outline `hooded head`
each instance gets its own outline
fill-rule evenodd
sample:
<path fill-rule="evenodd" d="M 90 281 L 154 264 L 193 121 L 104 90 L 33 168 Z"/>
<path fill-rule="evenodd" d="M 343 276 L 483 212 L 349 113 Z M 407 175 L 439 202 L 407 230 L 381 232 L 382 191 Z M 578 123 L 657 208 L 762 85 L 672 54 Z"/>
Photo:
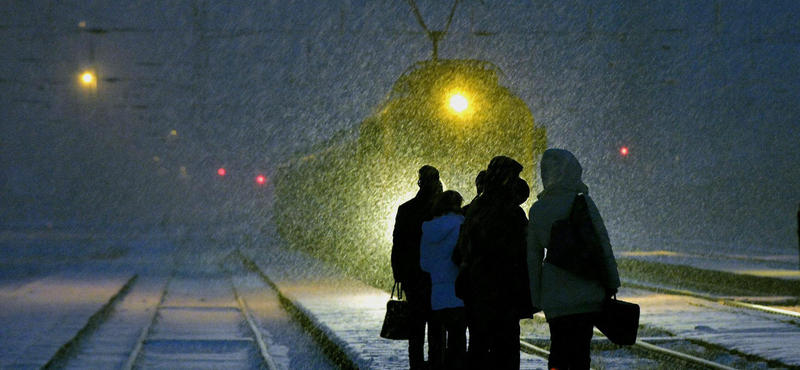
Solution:
<path fill-rule="evenodd" d="M 496 156 L 491 161 L 486 171 L 486 174 L 484 182 L 484 191 L 487 193 L 497 193 L 505 189 L 511 188 L 521 172 L 523 167 L 520 163 L 511 158 L 504 156 Z"/>
<path fill-rule="evenodd" d="M 563 192 L 572 193 L 577 192 L 584 193 L 588 193 L 588 188 L 583 182 L 581 178 L 582 174 L 582 168 L 576 157 L 568 150 L 552 148 L 545 151 L 541 161 L 541 172 L 542 182 L 544 189 L 538 196 L 540 198 L 544 196 Z"/>

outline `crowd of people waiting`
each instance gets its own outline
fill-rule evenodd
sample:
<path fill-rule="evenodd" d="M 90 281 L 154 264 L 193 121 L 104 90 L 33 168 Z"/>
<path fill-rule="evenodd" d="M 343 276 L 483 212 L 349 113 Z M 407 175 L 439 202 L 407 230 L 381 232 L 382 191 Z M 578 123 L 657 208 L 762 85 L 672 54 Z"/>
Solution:
<path fill-rule="evenodd" d="M 543 153 L 540 172 L 544 189 L 526 216 L 521 206 L 530 196 L 530 187 L 520 176 L 524 166 L 505 155 L 493 158 L 485 171 L 481 171 L 476 178 L 477 196 L 467 205 L 462 207 L 463 197 L 453 190 L 444 191 L 437 168 L 427 165 L 420 168 L 417 195 L 398 208 L 393 234 L 392 267 L 395 280 L 400 283 L 412 310 L 408 348 L 410 369 L 520 369 L 520 319 L 531 318 L 537 311 L 543 311 L 550 327 L 551 345 L 548 365 L 550 369 L 589 369 L 593 320 L 606 298 L 616 293 L 620 284 L 616 264 L 606 230 L 599 212 L 581 178 L 582 168 L 573 154 L 564 149 L 549 149 Z M 589 206 L 589 214 L 602 248 L 601 279 L 588 279 L 545 262 L 545 250 L 549 244 L 552 224 L 568 217 L 577 194 L 584 194 Z M 427 325 L 428 361 L 423 352 Z M 467 350 L 467 327 L 469 332 L 469 345 Z"/>

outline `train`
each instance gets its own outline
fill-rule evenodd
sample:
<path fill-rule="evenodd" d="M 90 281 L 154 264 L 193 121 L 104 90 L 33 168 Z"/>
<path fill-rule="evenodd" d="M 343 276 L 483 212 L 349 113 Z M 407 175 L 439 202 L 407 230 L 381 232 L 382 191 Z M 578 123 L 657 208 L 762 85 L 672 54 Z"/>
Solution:
<path fill-rule="evenodd" d="M 517 160 L 525 167 L 521 176 L 533 185 L 538 161 L 547 146 L 546 128 L 536 124 L 528 105 L 499 82 L 504 72 L 491 62 L 471 59 L 432 59 L 415 63 L 401 74 L 382 103 L 355 128 L 338 134 L 279 166 L 275 178 L 275 218 L 279 233 L 289 245 L 342 268 L 364 281 L 377 286 L 386 286 L 392 282 L 390 265 L 391 235 L 397 207 L 416 194 L 417 169 L 426 164 L 438 168 L 445 188 L 459 191 L 468 203 L 475 195 L 474 179 L 495 155 L 505 155 Z"/>

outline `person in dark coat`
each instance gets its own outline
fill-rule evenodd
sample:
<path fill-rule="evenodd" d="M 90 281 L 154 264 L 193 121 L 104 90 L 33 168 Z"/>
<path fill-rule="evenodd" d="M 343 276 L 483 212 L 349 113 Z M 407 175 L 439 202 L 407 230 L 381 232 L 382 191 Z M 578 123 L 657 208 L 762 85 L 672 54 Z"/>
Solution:
<path fill-rule="evenodd" d="M 420 268 L 420 243 L 422 235 L 422 223 L 432 219 L 431 210 L 434 202 L 441 193 L 443 188 L 437 168 L 427 165 L 420 168 L 418 184 L 419 190 L 415 197 L 400 206 L 397 212 L 393 234 L 393 245 L 391 255 L 391 262 L 394 278 L 401 286 L 412 309 L 409 345 L 409 361 L 411 369 L 425 369 L 424 353 L 425 327 L 428 326 L 428 357 L 430 362 L 435 363 L 441 362 L 444 340 L 444 333 L 441 325 L 431 314 L 431 276 Z"/>
<path fill-rule="evenodd" d="M 464 220 L 461 210 L 462 197 L 458 192 L 450 190 L 444 192 L 434 204 L 432 213 L 435 218 L 422 224 L 422 238 L 420 248 L 420 264 L 422 269 L 431 275 L 432 286 L 431 303 L 433 314 L 444 326 L 447 336 L 447 342 L 443 364 L 431 364 L 431 369 L 462 369 L 466 360 L 466 337 L 467 319 L 463 301 L 455 296 L 455 281 L 460 267 L 451 261 L 451 256 L 458 240 L 461 226 Z"/>
<path fill-rule="evenodd" d="M 526 262 L 526 234 L 527 219 L 515 192 L 522 167 L 516 160 L 503 156 L 492 158 L 486 173 L 484 192 L 470 205 L 462 232 L 466 251 L 462 265 L 466 266 L 469 272 L 469 306 L 468 311 L 469 319 L 470 341 L 468 358 L 471 366 L 476 369 L 519 369 L 520 362 L 519 329 L 519 319 L 532 317 L 534 310 L 531 305 Z"/>
<path fill-rule="evenodd" d="M 548 365 L 549 369 L 590 369 L 590 342 L 593 335 L 594 316 L 602 309 L 605 298 L 616 293 L 620 283 L 617 267 L 607 232 L 598 208 L 588 194 L 588 188 L 581 180 L 582 168 L 573 154 L 564 149 L 549 149 L 544 152 L 541 164 L 541 176 L 544 189 L 529 211 L 528 240 L 528 270 L 532 305 L 542 308 L 549 324 L 551 335 L 551 347 Z M 568 218 L 577 193 L 584 193 L 589 209 L 589 215 L 602 248 L 602 256 L 596 265 L 605 272 L 600 280 L 590 280 L 551 264 L 545 260 L 545 249 L 549 245 L 552 226 L 556 221 Z"/>

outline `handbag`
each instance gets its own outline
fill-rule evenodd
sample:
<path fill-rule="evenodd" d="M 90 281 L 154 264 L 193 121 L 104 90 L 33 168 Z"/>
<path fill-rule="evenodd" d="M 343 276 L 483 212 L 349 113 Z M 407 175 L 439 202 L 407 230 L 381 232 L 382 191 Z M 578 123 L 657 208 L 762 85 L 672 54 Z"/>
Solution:
<path fill-rule="evenodd" d="M 605 302 L 602 310 L 597 316 L 595 322 L 595 326 L 612 342 L 618 345 L 633 345 L 636 341 L 637 334 L 639 326 L 640 306 L 636 304 L 616 299 L 616 294 L 611 298 L 607 298 Z"/>
<path fill-rule="evenodd" d="M 411 308 L 408 301 L 403 300 L 403 294 L 399 282 L 395 282 L 392 291 L 390 299 L 387 303 L 387 308 L 383 324 L 380 333 L 380 337 L 387 339 L 398 340 L 408 340 L 410 336 L 409 330 L 411 318 Z M 395 289 L 398 291 L 397 300 L 394 299 Z"/>
<path fill-rule="evenodd" d="M 545 261 L 553 265 L 568 271 L 578 276 L 591 280 L 604 280 L 605 272 L 605 267 L 602 261 L 602 247 L 591 220 L 587 202 L 583 193 L 579 193 L 575 198 L 569 215 L 566 219 L 555 221 L 551 228 L 550 240 Z"/>

